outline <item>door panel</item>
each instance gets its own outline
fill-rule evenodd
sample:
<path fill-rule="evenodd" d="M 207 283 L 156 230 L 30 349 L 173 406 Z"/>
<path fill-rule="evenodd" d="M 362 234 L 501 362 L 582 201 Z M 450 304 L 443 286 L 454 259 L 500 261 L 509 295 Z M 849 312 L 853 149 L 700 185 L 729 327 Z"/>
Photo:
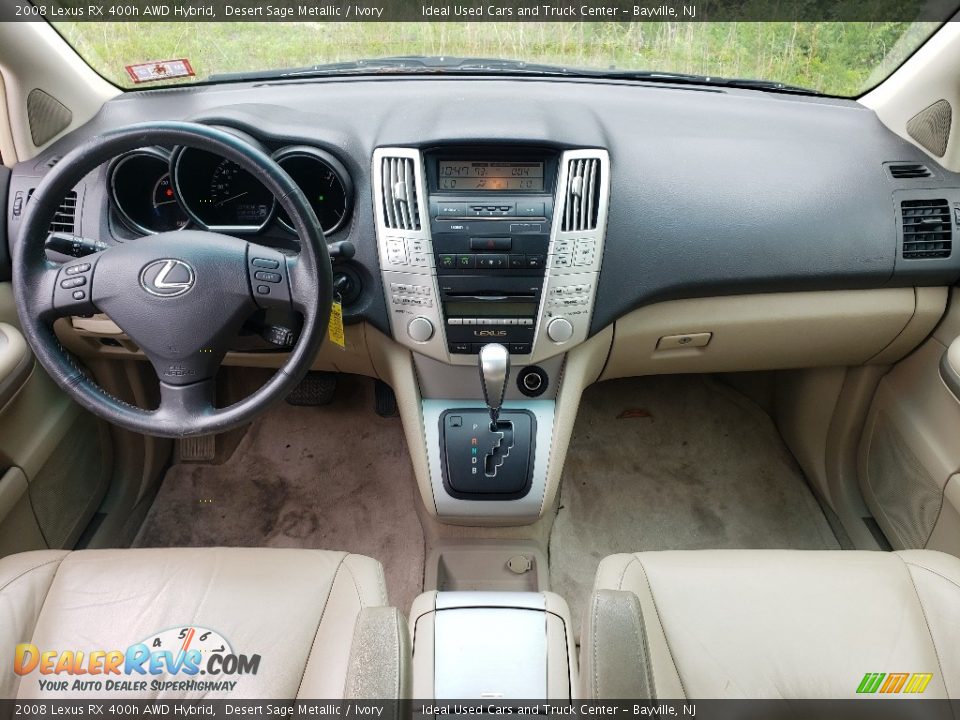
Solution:
<path fill-rule="evenodd" d="M 32 359 L 19 333 L 11 284 L 0 281 L 0 328 L 6 339 L 0 342 L 0 396 L 7 395 L 0 405 L 0 556 L 14 552 L 49 547 L 73 547 L 101 502 L 109 484 L 110 456 L 109 437 L 103 425 L 67 397 Z M 4 348 L 11 357 L 4 361 Z"/>

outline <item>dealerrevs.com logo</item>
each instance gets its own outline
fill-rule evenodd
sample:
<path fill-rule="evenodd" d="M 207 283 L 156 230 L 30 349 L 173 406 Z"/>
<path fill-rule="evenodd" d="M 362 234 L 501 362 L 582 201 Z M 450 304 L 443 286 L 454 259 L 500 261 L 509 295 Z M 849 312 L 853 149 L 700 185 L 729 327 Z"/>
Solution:
<path fill-rule="evenodd" d="M 262 656 L 236 653 L 224 637 L 215 631 L 201 627 L 190 626 L 164 630 L 129 646 L 125 650 L 81 649 L 45 649 L 30 643 L 18 644 L 15 649 L 14 671 L 24 677 L 36 676 L 39 690 L 53 692 L 76 691 L 136 692 L 153 691 L 208 692 L 229 692 L 235 689 L 241 676 L 257 674 Z"/>

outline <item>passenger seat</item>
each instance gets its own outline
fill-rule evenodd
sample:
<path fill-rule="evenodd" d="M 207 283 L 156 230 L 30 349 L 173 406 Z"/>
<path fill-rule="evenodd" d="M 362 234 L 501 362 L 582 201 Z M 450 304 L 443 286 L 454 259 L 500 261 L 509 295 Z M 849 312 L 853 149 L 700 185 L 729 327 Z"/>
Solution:
<path fill-rule="evenodd" d="M 684 699 L 742 698 L 831 699 L 859 697 L 884 690 L 907 697 L 960 699 L 960 558 L 934 551 L 870 552 L 863 551 L 707 550 L 616 554 L 601 561 L 583 624 L 581 651 L 581 689 L 584 698 L 639 698 Z"/>

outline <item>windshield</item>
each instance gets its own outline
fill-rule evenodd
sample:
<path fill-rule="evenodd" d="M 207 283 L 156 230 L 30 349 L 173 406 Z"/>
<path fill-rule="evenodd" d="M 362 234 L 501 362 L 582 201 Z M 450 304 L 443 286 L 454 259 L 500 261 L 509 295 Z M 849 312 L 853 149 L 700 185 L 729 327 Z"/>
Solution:
<path fill-rule="evenodd" d="M 329 63 L 400 56 L 471 57 L 515 60 L 558 66 L 571 74 L 581 69 L 595 72 L 646 71 L 771 81 L 836 96 L 858 96 L 884 79 L 940 26 L 932 22 L 660 22 L 457 23 L 439 22 L 399 23 L 177 22 L 54 22 L 54 26 L 94 69 L 120 87 L 145 87 L 202 81 L 221 74 L 271 71 Z M 147 85 L 135 85 L 130 65 L 186 59 L 194 75 L 177 79 L 159 79 Z"/>

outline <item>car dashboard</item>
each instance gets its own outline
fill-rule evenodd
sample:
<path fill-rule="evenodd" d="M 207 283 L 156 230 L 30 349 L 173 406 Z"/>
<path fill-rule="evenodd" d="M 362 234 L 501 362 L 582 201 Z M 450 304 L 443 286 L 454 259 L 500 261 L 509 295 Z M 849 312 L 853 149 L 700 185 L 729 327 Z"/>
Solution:
<path fill-rule="evenodd" d="M 225 127 L 271 155 L 305 192 L 329 241 L 348 241 L 356 253 L 335 263 L 335 289 L 348 324 L 366 323 L 423 357 L 447 366 L 474 365 L 480 345 L 500 341 L 526 365 L 559 356 L 638 309 L 675 300 L 779 293 L 949 286 L 960 276 L 960 257 L 950 249 L 960 222 L 960 179 L 884 127 L 873 112 L 853 101 L 739 90 L 600 80 L 436 77 L 362 77 L 230 83 L 126 93 L 106 104 L 94 120 L 15 169 L 11 181 L 8 223 L 13 244 L 25 204 L 44 173 L 75 144 L 103 130 L 148 120 L 187 120 Z M 155 233 L 193 227 L 249 239 L 285 252 L 297 252 L 297 237 L 270 194 L 235 164 L 197 149 L 148 147 L 117 158 L 86 178 L 66 200 L 51 229 L 116 245 Z M 696 326 L 662 338 L 668 349 L 691 350 L 710 340 L 710 331 Z M 282 350 L 266 344 L 246 348 L 262 352 Z"/>

